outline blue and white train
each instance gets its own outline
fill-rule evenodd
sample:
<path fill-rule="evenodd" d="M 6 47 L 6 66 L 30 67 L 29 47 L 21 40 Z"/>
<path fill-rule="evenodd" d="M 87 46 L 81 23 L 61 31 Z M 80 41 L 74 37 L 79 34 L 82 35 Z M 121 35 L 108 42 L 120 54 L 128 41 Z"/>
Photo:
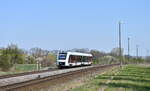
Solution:
<path fill-rule="evenodd" d="M 58 54 L 57 57 L 57 65 L 59 68 L 68 67 L 82 66 L 87 65 L 91 65 L 92 63 L 92 58 L 93 58 L 92 54 L 83 53 L 75 52 L 62 52 Z"/>

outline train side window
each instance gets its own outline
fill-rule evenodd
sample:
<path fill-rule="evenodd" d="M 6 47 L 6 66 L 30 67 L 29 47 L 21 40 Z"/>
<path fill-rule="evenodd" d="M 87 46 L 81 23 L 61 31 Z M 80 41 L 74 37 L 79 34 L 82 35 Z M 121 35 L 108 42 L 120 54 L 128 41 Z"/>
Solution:
<path fill-rule="evenodd" d="M 79 62 L 82 62 L 82 56 L 79 56 Z"/>
<path fill-rule="evenodd" d="M 75 56 L 71 55 L 70 55 L 69 59 L 69 63 L 73 63 L 75 60 Z"/>
<path fill-rule="evenodd" d="M 92 57 L 88 57 L 88 60 L 89 62 L 92 61 Z"/>
<path fill-rule="evenodd" d="M 82 59 L 83 62 L 87 62 L 87 57 L 85 56 L 83 56 Z"/>

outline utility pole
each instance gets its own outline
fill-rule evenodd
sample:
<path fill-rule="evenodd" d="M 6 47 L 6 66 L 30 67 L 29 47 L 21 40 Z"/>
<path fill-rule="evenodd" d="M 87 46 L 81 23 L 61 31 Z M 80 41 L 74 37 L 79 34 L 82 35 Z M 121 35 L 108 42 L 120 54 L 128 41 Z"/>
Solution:
<path fill-rule="evenodd" d="M 147 56 L 149 56 L 149 51 L 150 50 L 146 49 L 147 53 Z"/>
<path fill-rule="evenodd" d="M 121 44 L 121 21 L 119 21 L 119 51 L 120 63 L 121 68 L 122 66 L 122 57 Z"/>
<path fill-rule="evenodd" d="M 130 38 L 128 36 L 128 62 L 130 58 Z"/>
<path fill-rule="evenodd" d="M 138 47 L 140 46 L 136 45 L 136 57 L 138 60 L 138 54 L 139 50 Z"/>

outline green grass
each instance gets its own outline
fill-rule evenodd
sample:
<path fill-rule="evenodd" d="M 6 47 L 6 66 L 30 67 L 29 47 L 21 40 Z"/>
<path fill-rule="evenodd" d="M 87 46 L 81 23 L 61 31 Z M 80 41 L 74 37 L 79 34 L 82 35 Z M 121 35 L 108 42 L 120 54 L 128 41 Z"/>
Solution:
<path fill-rule="evenodd" d="M 78 88 L 73 89 L 72 91 L 98 91 L 103 88 L 104 90 L 105 91 L 150 91 L 150 66 L 148 67 L 147 65 L 146 67 L 137 65 L 126 65 L 128 66 L 124 66 L 122 69 L 118 70 L 118 69 L 115 70 L 102 75 L 100 75 L 95 78 L 88 83 L 83 86 L 82 86 Z"/>
<path fill-rule="evenodd" d="M 10 71 L 6 72 L 0 71 L 0 75 L 14 74 L 19 73 L 25 72 L 32 71 L 36 70 L 36 64 L 16 64 L 15 66 L 14 64 L 14 69 Z"/>
<path fill-rule="evenodd" d="M 15 70 L 20 72 L 21 70 L 21 72 L 24 71 L 31 71 L 36 70 L 36 64 L 18 64 L 15 66 Z"/>

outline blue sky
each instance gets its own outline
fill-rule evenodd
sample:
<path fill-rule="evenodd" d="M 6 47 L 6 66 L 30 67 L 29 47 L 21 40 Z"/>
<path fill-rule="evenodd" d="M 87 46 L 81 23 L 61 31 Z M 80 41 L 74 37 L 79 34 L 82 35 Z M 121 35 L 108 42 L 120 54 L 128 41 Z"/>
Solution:
<path fill-rule="evenodd" d="M 150 31 L 150 0 L 1 0 L 0 3 L 0 46 L 2 47 L 6 46 L 11 43 L 16 44 L 20 47 L 25 49 L 29 49 L 33 47 L 39 47 L 45 49 L 51 50 L 55 49 L 59 49 L 63 50 L 75 48 L 83 48 L 96 49 L 107 52 L 111 51 L 111 49 L 118 46 L 118 21 L 121 20 L 125 23 L 122 24 L 122 44 L 126 54 L 127 52 L 127 41 L 128 35 L 131 39 L 131 54 L 135 56 L 135 45 L 138 44 L 139 46 L 139 55 L 146 56 L 146 49 L 149 49 L 150 43 L 149 39 Z"/>

